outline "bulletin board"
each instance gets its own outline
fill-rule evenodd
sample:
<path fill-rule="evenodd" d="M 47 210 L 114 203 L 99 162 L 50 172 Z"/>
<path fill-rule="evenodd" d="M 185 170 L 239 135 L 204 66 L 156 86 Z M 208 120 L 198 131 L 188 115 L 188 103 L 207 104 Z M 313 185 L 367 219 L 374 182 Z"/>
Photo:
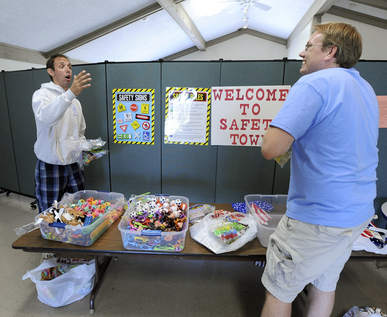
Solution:
<path fill-rule="evenodd" d="M 114 142 L 121 144 L 131 144 L 154 145 L 154 137 L 155 133 L 154 126 L 154 120 L 155 112 L 154 103 L 155 93 L 154 89 L 113 89 L 112 94 L 113 112 Z"/>

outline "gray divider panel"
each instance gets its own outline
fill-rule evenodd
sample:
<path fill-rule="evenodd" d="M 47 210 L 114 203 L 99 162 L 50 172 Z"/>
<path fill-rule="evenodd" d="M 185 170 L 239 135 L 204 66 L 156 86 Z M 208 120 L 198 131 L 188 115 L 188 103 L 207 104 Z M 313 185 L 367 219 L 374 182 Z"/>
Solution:
<path fill-rule="evenodd" d="M 261 147 L 218 146 L 216 186 L 216 202 L 232 202 L 243 201 L 246 194 L 271 194 L 273 186 L 274 165 L 274 161 L 267 161 L 261 156 Z M 279 61 L 268 61 L 244 62 L 223 62 L 221 65 L 221 86 L 241 86 L 282 85 L 283 62 Z"/>
<path fill-rule="evenodd" d="M 128 199 L 131 194 L 140 194 L 146 192 L 161 193 L 161 157 L 160 134 L 160 118 L 161 112 L 160 89 L 160 63 L 149 63 L 127 63 L 107 64 L 107 78 L 108 116 L 109 136 L 110 158 L 111 184 L 111 190 L 115 192 L 122 192 Z M 112 90 L 116 88 L 128 89 L 131 88 L 155 89 L 155 145 L 121 144 L 113 143 Z"/>
<path fill-rule="evenodd" d="M 77 74 L 84 69 L 92 75 L 92 86 L 84 90 L 83 91 L 78 98 L 81 103 L 83 113 L 86 123 L 86 128 L 85 135 L 87 139 L 95 139 L 100 138 L 108 143 L 108 117 L 107 112 L 108 108 L 106 96 L 105 64 L 93 64 L 95 65 L 73 66 L 73 75 Z M 84 168 L 85 174 L 85 189 L 95 190 L 110 191 L 109 157 L 106 155 L 101 158 L 92 162 Z M 108 144 L 106 144 L 104 148 L 108 149 Z"/>
<path fill-rule="evenodd" d="M 166 62 L 162 64 L 162 103 L 163 107 L 162 120 L 162 188 L 163 193 L 187 196 L 191 202 L 215 202 L 216 154 L 216 147 L 211 147 L 209 138 L 209 145 L 164 144 L 163 140 L 165 115 L 164 111 L 165 107 L 165 95 L 166 87 L 177 87 L 208 88 L 219 85 L 219 81 L 220 67 L 218 62 Z"/>
<path fill-rule="evenodd" d="M 360 73 L 362 77 L 366 79 L 371 85 L 374 89 L 377 95 L 387 95 L 387 86 L 386 82 L 387 74 L 387 61 L 361 61 L 354 66 Z M 379 154 L 379 164 L 377 170 L 377 197 L 387 197 L 387 129 L 383 128 L 384 129 L 379 129 L 379 138 L 378 142 Z"/>
<path fill-rule="evenodd" d="M 14 153 L 12 137 L 9 119 L 8 109 L 5 91 L 4 74 L 6 73 L 0 72 L 0 146 L 2 150 L 2 154 L 0 156 L 0 164 L 1 168 L 0 179 L 0 187 L 6 189 L 13 191 L 18 192 L 20 191 L 17 178 L 17 173 Z"/>
<path fill-rule="evenodd" d="M 18 183 L 19 181 L 19 192 L 26 195 L 35 196 L 34 181 L 34 173 L 36 161 L 33 148 L 36 138 L 36 130 L 32 107 L 32 95 L 33 91 L 32 70 L 27 71 L 5 73 L 7 97 L 10 116 L 10 121 L 13 137 L 16 160 Z"/>
<path fill-rule="evenodd" d="M 290 174 L 290 159 L 283 168 L 276 164 L 275 171 L 275 175 L 273 193 L 276 194 L 286 194 L 288 193 Z M 299 72 L 300 67 L 302 62 L 294 60 L 292 61 L 286 61 L 285 64 L 284 76 L 284 80 L 283 85 L 292 85 L 302 76 Z"/>

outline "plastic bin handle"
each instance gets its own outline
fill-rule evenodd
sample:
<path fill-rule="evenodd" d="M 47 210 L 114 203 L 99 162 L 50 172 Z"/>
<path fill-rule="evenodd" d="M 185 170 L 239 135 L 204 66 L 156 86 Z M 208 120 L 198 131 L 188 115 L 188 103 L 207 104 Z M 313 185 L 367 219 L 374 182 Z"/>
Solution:
<path fill-rule="evenodd" d="M 161 230 L 142 230 L 141 235 L 144 236 L 161 236 Z"/>
<path fill-rule="evenodd" d="M 64 223 L 52 222 L 54 223 L 49 223 L 49 226 L 52 227 L 60 228 L 65 229 L 66 224 Z"/>

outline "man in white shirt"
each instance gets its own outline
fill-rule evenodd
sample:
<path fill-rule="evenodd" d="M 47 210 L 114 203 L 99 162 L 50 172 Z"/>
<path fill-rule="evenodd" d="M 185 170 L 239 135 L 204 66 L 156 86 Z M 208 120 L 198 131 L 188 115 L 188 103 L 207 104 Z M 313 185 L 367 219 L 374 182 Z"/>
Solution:
<path fill-rule="evenodd" d="M 33 93 L 32 104 L 37 130 L 37 139 L 34 146 L 34 151 L 38 159 L 35 171 L 35 191 L 40 213 L 51 206 L 54 200 L 59 201 L 65 192 L 75 192 L 84 189 L 84 175 L 78 163 L 82 153 L 80 144 L 85 138 L 84 134 L 86 127 L 80 102 L 76 98 L 84 89 L 90 87 L 91 76 L 83 70 L 72 79 L 72 68 L 71 63 L 65 55 L 54 55 L 47 60 L 47 71 L 51 79 L 49 83 L 43 83 L 39 89 Z"/>

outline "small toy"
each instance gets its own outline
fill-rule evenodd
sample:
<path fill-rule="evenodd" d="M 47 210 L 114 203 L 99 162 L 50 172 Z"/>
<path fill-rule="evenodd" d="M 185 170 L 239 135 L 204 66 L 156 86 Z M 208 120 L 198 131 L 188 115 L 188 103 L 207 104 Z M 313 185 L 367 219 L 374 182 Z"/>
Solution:
<path fill-rule="evenodd" d="M 132 202 L 129 209 L 122 218 L 119 227 L 122 236 L 124 248 L 131 249 L 170 251 L 181 251 L 184 247 L 185 236 L 188 229 L 188 212 L 189 210 L 188 201 L 185 197 L 179 196 L 174 199 L 175 196 L 153 195 L 144 195 L 146 196 L 136 197 Z"/>
<path fill-rule="evenodd" d="M 387 230 L 383 229 L 377 227 L 371 222 L 366 229 L 362 232 L 362 236 L 370 239 L 370 240 L 376 247 L 380 249 L 384 248 L 385 245 L 387 245 Z"/>
<path fill-rule="evenodd" d="M 41 271 L 41 280 L 47 281 L 50 280 L 54 279 L 59 276 L 65 273 L 66 271 L 64 266 L 60 265 L 57 266 L 48 268 Z"/>
<path fill-rule="evenodd" d="M 121 216 L 127 205 L 123 194 L 113 193 L 107 194 L 94 191 L 84 191 L 83 193 L 65 194 L 69 196 L 64 197 L 60 203 L 56 202 L 48 209 L 35 217 L 35 224 L 39 225 L 42 236 L 45 239 L 86 246 L 93 244 L 100 235 L 115 221 Z M 80 196 L 84 196 L 88 192 L 92 193 L 98 196 L 107 197 L 111 198 L 111 202 L 95 198 L 91 196 L 79 199 Z M 73 200 L 74 195 L 77 198 Z"/>
<path fill-rule="evenodd" d="M 170 200 L 163 196 L 158 197 L 152 197 L 142 200 L 136 201 L 135 206 L 129 213 L 130 218 L 128 226 L 131 230 L 150 230 L 173 231 L 181 231 L 187 219 L 185 212 L 188 207 L 185 202 Z"/>
<path fill-rule="evenodd" d="M 238 212 L 247 213 L 246 204 L 243 202 L 235 202 L 237 203 L 233 203 L 232 206 L 233 209 Z"/>
<path fill-rule="evenodd" d="M 228 221 L 230 222 L 225 222 L 220 225 L 221 226 L 216 227 L 213 233 L 219 238 L 221 239 L 221 241 L 227 244 L 230 244 L 239 238 L 247 230 L 248 226 L 237 221 Z"/>

